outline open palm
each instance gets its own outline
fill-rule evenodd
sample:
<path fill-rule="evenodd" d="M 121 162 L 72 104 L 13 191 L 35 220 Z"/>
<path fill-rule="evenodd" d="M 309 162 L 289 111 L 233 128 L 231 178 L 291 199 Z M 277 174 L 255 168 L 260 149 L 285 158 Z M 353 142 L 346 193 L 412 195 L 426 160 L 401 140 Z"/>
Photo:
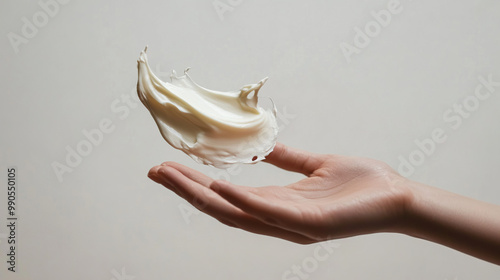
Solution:
<path fill-rule="evenodd" d="M 212 216 L 227 225 L 240 228 L 255 233 L 269 235 L 304 244 L 331 239 L 384 231 L 397 232 L 404 219 L 406 206 L 410 197 L 409 192 L 402 183 L 405 179 L 384 163 L 370 159 L 330 155 L 315 154 L 290 148 L 282 144 L 278 143 L 272 152 L 265 161 L 286 170 L 303 173 L 307 178 L 286 186 L 267 186 L 258 188 L 235 185 L 226 181 L 215 180 L 197 171 L 174 162 L 167 162 L 152 168 L 149 173 L 150 178 L 170 189 L 202 211 Z"/>

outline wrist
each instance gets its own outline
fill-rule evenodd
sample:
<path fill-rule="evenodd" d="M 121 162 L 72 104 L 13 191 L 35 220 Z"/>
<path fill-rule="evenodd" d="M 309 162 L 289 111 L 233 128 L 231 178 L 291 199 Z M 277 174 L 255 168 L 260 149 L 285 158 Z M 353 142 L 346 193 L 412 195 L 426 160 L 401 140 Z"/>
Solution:
<path fill-rule="evenodd" d="M 403 226 L 404 230 L 402 233 L 411 236 L 435 242 L 444 235 L 444 231 L 449 230 L 450 220 L 455 220 L 456 209 L 453 202 L 460 196 L 449 192 L 414 181 L 408 180 L 407 185 L 410 194 L 406 208 L 406 218 Z"/>
<path fill-rule="evenodd" d="M 398 201 L 400 212 L 396 221 L 387 231 L 422 238 L 426 238 L 428 226 L 425 224 L 431 221 L 426 221 L 426 217 L 428 210 L 428 197 L 436 197 L 440 194 L 432 193 L 440 190 L 423 184 L 398 175 L 398 176 L 391 179 L 390 184 L 393 189 L 400 194 L 400 198 Z"/>
<path fill-rule="evenodd" d="M 497 235 L 500 231 L 500 222 L 496 213 L 500 213 L 500 206 L 479 201 L 450 192 L 406 179 L 401 181 L 399 188 L 406 190 L 404 209 L 402 217 L 399 221 L 397 229 L 393 231 L 440 244 L 479 258 L 495 263 L 500 265 L 500 239 Z"/>
<path fill-rule="evenodd" d="M 394 201 L 397 209 L 395 219 L 386 227 L 381 231 L 412 235 L 415 233 L 416 226 L 415 225 L 419 215 L 417 210 L 416 201 L 420 195 L 420 189 L 426 186 L 416 182 L 412 181 L 398 174 L 389 177 L 389 183 L 388 185 L 393 193 L 397 194 Z"/>
<path fill-rule="evenodd" d="M 405 213 L 404 217 L 401 224 L 401 233 L 411 236 L 416 237 L 422 238 L 425 234 L 426 226 L 423 225 L 425 219 L 424 214 L 422 210 L 425 205 L 425 197 L 429 195 L 430 190 L 429 187 L 423 184 L 407 179 L 404 187 L 407 188 L 407 196 L 404 213 Z"/>

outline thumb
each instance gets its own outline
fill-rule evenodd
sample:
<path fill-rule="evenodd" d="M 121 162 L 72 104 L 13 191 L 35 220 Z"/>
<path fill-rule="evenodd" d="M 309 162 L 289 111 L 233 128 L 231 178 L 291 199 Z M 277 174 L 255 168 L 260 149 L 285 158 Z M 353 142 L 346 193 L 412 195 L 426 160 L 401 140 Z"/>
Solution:
<path fill-rule="evenodd" d="M 320 166 L 323 161 L 321 155 L 312 153 L 289 147 L 283 144 L 278 142 L 275 147 L 273 151 L 268 155 L 264 161 L 271 164 L 283 169 L 294 172 L 298 172 L 303 174 L 307 176 L 314 172 Z"/>

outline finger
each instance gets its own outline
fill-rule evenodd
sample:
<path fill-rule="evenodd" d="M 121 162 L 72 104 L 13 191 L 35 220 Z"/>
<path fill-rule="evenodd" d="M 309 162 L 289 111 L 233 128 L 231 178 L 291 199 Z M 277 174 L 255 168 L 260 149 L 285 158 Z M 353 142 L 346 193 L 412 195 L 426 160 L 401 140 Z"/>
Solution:
<path fill-rule="evenodd" d="M 147 176 L 154 181 L 158 183 L 162 183 L 162 179 L 161 178 L 158 174 L 158 169 L 159 171 L 160 166 L 154 166 L 154 167 L 150 169 Z"/>
<path fill-rule="evenodd" d="M 201 211 L 205 212 L 205 207 L 209 206 L 213 207 L 217 207 L 217 195 L 205 186 L 201 184 L 193 179 L 185 175 L 181 172 L 171 166 L 161 166 L 158 171 L 158 173 L 163 180 L 168 184 L 174 186 L 182 195 L 184 199 L 185 199 L 194 206 Z M 191 172 L 190 175 L 194 175 Z"/>
<path fill-rule="evenodd" d="M 151 168 L 148 173 L 148 177 L 157 183 L 161 184 L 178 195 L 179 196 L 183 197 L 181 193 L 179 193 L 175 187 L 165 181 L 158 172 L 161 167 L 162 166 L 156 166 L 152 168 Z"/>
<path fill-rule="evenodd" d="M 178 163 L 174 162 L 165 162 L 160 165 L 163 166 L 169 166 L 177 170 L 183 174 L 183 175 L 192 180 L 202 185 L 203 186 L 208 187 L 214 180 L 208 176 L 200 172 L 188 167 Z"/>
<path fill-rule="evenodd" d="M 315 232 L 321 232 L 320 225 L 316 224 L 314 219 L 310 219 L 304 216 L 303 212 L 297 207 L 291 203 L 287 204 L 281 203 L 277 203 L 266 198 L 258 194 L 258 188 L 252 191 L 247 187 L 235 185 L 225 181 L 215 181 L 211 186 L 215 191 L 232 204 L 245 212 L 267 224 L 281 228 L 285 230 L 292 231 L 310 237 L 319 236 L 319 234 L 312 234 Z"/>
<path fill-rule="evenodd" d="M 311 174 L 319 167 L 322 162 L 320 155 L 311 153 L 297 149 L 291 148 L 283 144 L 278 142 L 274 148 L 274 150 L 268 155 L 264 161 L 286 170 L 301 173 L 307 176 Z"/>
<path fill-rule="evenodd" d="M 232 217 L 228 219 L 217 219 L 222 223 L 232 227 L 238 228 L 252 233 L 274 237 L 282 239 L 301 244 L 309 244 L 319 241 L 301 234 L 287 230 L 264 223 L 256 218 L 251 216 L 244 212 L 241 213 L 244 214 L 240 217 Z"/>
<path fill-rule="evenodd" d="M 315 241 L 297 233 L 284 230 L 280 228 L 268 225 L 249 215 L 240 209 L 231 204 L 210 189 L 193 180 L 171 166 L 163 166 L 158 169 L 158 173 L 167 183 L 175 187 L 180 194 L 190 203 L 201 211 L 213 217 L 227 225 L 240 228 L 250 232 L 276 237 L 303 244 L 307 244 Z M 189 173 L 192 175 L 197 173 Z"/>

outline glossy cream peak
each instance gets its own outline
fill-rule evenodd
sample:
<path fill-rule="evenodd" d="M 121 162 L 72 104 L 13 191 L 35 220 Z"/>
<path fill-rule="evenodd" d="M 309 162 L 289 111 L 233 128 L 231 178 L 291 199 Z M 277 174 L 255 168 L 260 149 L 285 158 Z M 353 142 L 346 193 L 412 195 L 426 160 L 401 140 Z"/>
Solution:
<path fill-rule="evenodd" d="M 148 63 L 146 52 L 147 47 L 141 52 L 138 62 L 138 80 L 137 89 L 140 100 L 150 112 L 164 138 L 171 146 L 184 152 L 200 163 L 222 168 L 227 168 L 236 163 L 249 163 L 263 160 L 273 149 L 277 140 L 278 127 L 276 119 L 276 107 L 272 110 L 266 110 L 258 106 L 258 92 L 267 79 L 262 80 L 255 84 L 246 85 L 237 91 L 223 92 L 206 89 L 196 84 L 187 73 L 189 68 L 185 70 L 183 76 L 177 76 L 173 70 L 170 83 L 161 81 L 151 70 Z"/>

